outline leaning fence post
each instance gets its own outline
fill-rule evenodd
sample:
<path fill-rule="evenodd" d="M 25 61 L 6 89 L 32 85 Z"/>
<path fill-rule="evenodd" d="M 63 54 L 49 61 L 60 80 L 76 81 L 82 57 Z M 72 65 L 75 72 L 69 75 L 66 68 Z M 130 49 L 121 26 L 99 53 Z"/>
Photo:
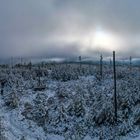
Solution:
<path fill-rule="evenodd" d="M 117 122 L 117 103 L 116 90 L 116 70 L 115 57 L 115 51 L 113 51 L 113 66 L 114 80 L 114 105 L 115 113 L 114 111 L 115 118 L 115 122 Z"/>

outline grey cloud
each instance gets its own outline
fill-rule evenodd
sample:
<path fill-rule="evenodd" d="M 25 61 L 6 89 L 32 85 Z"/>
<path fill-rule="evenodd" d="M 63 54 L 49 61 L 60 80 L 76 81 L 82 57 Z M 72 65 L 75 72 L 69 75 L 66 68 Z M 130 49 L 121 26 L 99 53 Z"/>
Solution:
<path fill-rule="evenodd" d="M 140 30 L 140 12 L 139 8 L 140 2 L 139 0 L 132 1 L 132 0 L 72 0 L 39 0 L 1 0 L 0 3 L 0 56 L 18 56 L 22 55 L 24 56 L 37 54 L 41 55 L 56 56 L 71 56 L 81 54 L 81 45 L 76 38 L 82 37 L 87 35 L 98 26 L 100 26 L 104 29 L 108 31 L 118 35 L 123 41 L 123 45 L 118 52 L 122 55 L 129 55 L 132 53 L 133 56 L 139 56 L 140 54 L 139 42 Z M 88 48 L 85 53 L 85 55 L 91 55 L 101 51 L 96 48 L 91 50 Z M 66 42 L 66 41 L 69 36 L 74 38 L 75 36 L 76 39 L 71 42 L 70 41 Z M 106 50 L 102 50 L 106 56 L 110 54 L 110 52 L 106 52 Z M 63 38 L 61 41 L 58 39 Z"/>

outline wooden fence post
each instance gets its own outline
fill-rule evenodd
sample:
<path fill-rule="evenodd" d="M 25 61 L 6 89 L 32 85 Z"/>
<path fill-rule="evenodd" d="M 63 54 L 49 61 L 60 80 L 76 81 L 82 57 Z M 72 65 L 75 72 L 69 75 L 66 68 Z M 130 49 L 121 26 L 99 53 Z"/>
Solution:
<path fill-rule="evenodd" d="M 117 97 L 116 92 L 116 70 L 115 57 L 115 51 L 113 51 L 113 65 L 114 79 L 114 105 L 115 113 L 114 111 L 115 118 L 115 122 L 117 122 L 117 99 L 116 95 Z"/>
<path fill-rule="evenodd" d="M 82 57 L 80 55 L 79 58 L 80 68 L 81 70 L 81 63 Z"/>
<path fill-rule="evenodd" d="M 103 74 L 102 69 L 102 64 L 103 56 L 101 54 L 100 59 L 100 73 L 101 79 Z"/>
<path fill-rule="evenodd" d="M 131 73 L 132 65 L 132 57 L 130 55 L 130 71 Z"/>

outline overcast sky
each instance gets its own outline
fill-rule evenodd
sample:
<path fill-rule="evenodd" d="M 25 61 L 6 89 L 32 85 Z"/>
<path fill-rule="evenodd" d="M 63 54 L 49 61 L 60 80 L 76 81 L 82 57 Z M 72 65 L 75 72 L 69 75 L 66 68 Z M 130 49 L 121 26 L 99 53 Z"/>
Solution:
<path fill-rule="evenodd" d="M 101 53 L 108 56 L 112 50 L 116 50 L 119 56 L 127 56 L 131 55 L 134 57 L 139 57 L 140 55 L 140 0 L 0 0 L 0 56 L 3 57 L 18 56 L 22 56 L 43 55 L 52 57 L 75 56 L 81 55 L 90 56 Z M 98 42 L 103 39 L 103 44 Z M 100 34 L 98 38 L 98 34 Z"/>

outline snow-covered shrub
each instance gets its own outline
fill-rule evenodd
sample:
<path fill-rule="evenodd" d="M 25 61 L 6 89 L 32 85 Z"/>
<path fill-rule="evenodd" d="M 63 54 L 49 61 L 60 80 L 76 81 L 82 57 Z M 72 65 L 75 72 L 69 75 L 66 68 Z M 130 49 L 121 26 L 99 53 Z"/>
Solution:
<path fill-rule="evenodd" d="M 48 121 L 48 113 L 46 109 L 43 107 L 45 106 L 39 105 L 32 106 L 31 104 L 27 103 L 24 105 L 24 111 L 22 113 L 23 116 L 27 119 L 35 121 L 39 126 L 41 126 L 45 125 L 46 121 Z"/>
<path fill-rule="evenodd" d="M 55 100 L 54 97 L 49 97 L 47 101 L 47 106 L 50 107 L 54 105 L 55 104 Z"/>
<path fill-rule="evenodd" d="M 117 126 L 118 131 L 117 129 L 117 131 L 119 136 L 123 136 L 132 131 L 133 129 L 133 122 L 130 121 L 132 120 L 126 120 L 128 121 L 124 121 Z"/>
<path fill-rule="evenodd" d="M 5 100 L 5 105 L 12 109 L 17 108 L 19 103 L 19 99 L 15 92 L 11 92 L 10 94 L 6 95 L 7 96 L 3 99 Z"/>
<path fill-rule="evenodd" d="M 33 121 L 38 122 L 36 123 L 40 126 L 44 126 L 46 122 L 47 120 L 48 122 L 48 111 L 44 108 L 45 107 L 40 105 L 36 107 L 32 110 L 32 117 Z"/>
<path fill-rule="evenodd" d="M 33 105 L 29 104 L 31 103 L 26 102 L 24 105 L 24 112 L 23 110 L 22 115 L 27 119 L 31 119 L 32 117 L 31 113 L 33 109 Z"/>
<path fill-rule="evenodd" d="M 3 119 L 0 115 L 0 140 L 7 140 L 7 138 L 5 134 L 5 130 L 3 122 Z"/>
<path fill-rule="evenodd" d="M 127 77 L 127 74 L 126 73 L 121 71 L 122 72 L 118 72 L 117 75 L 117 79 L 123 79 Z"/>
<path fill-rule="evenodd" d="M 48 97 L 46 94 L 42 93 L 37 93 L 35 100 L 34 98 L 34 103 L 37 105 L 42 105 L 46 106 Z"/>
<path fill-rule="evenodd" d="M 84 107 L 82 103 L 82 101 L 77 101 L 75 102 L 74 103 L 74 115 L 77 117 L 84 117 L 85 111 Z"/>
<path fill-rule="evenodd" d="M 60 86 L 58 86 L 58 88 L 56 90 L 56 97 L 57 97 L 59 101 L 64 100 L 67 98 L 68 98 L 69 94 L 67 90 L 67 89 L 64 88 Z"/>
<path fill-rule="evenodd" d="M 98 104 L 99 106 L 94 110 L 96 114 L 95 117 L 95 123 L 98 125 L 105 124 L 103 123 L 108 123 L 113 124 L 114 122 L 114 110 L 113 103 L 111 102 L 106 102 L 104 103 L 102 99 L 102 103 L 101 101 L 99 105 L 99 101 Z"/>
<path fill-rule="evenodd" d="M 140 105 L 137 105 L 133 112 L 133 117 L 135 126 L 136 125 L 140 125 Z"/>

